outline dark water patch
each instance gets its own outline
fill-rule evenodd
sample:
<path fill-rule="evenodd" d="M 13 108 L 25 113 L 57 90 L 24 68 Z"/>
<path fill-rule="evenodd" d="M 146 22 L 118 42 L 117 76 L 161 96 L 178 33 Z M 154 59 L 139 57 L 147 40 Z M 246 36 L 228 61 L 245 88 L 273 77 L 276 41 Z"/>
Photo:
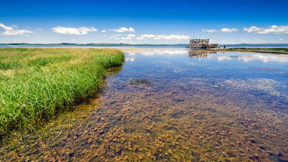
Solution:
<path fill-rule="evenodd" d="M 134 85 L 151 85 L 151 81 L 150 81 L 147 79 L 131 79 L 129 82 L 129 84 Z"/>

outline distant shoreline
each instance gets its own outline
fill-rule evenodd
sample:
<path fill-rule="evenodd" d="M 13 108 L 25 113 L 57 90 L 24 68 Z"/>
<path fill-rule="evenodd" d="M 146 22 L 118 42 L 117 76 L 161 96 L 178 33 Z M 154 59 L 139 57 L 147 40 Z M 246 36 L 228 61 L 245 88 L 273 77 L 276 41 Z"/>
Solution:
<path fill-rule="evenodd" d="M 282 54 L 288 54 L 288 48 L 229 48 L 225 49 L 203 49 L 207 51 L 224 52 L 233 52 L 231 51 L 240 52 L 246 52 L 261 53 L 265 53 Z M 202 50 L 200 49 L 195 49 L 198 50 Z"/>

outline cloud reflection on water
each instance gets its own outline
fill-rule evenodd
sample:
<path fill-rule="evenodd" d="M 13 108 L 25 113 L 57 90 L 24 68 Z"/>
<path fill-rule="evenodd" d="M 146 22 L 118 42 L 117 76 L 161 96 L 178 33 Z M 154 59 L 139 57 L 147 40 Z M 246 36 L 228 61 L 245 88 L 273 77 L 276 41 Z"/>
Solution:
<path fill-rule="evenodd" d="M 222 61 L 228 60 L 232 60 L 233 58 L 229 56 L 219 56 L 218 55 L 217 60 Z"/>
<path fill-rule="evenodd" d="M 126 49 L 122 50 L 127 54 L 125 55 L 130 55 L 130 56 L 138 54 L 145 55 L 152 55 L 150 56 L 155 55 L 177 55 L 188 54 L 188 51 L 185 49 L 151 49 L 147 48 L 145 49 Z"/>
<path fill-rule="evenodd" d="M 233 58 L 238 60 L 241 61 L 247 62 L 258 61 L 265 63 L 271 62 L 282 63 L 288 63 L 288 55 L 284 55 L 268 54 L 264 54 L 255 53 L 251 54 L 248 55 L 246 54 L 241 54 L 237 56 L 218 56 L 217 59 L 219 61 L 229 61 L 233 59 Z M 228 54 L 227 52 L 226 54 Z"/>
<path fill-rule="evenodd" d="M 208 59 L 216 59 L 219 61 L 224 61 L 237 60 L 246 62 L 259 61 L 265 63 L 271 62 L 282 63 L 288 63 L 288 55 L 267 54 L 255 53 L 250 54 L 252 53 L 246 54 L 248 53 L 230 52 L 226 52 L 225 54 L 221 54 L 214 52 L 213 54 L 218 54 L 212 56 L 214 57 L 210 57 L 213 53 L 207 53 L 203 54 L 203 53 L 200 54 L 196 53 L 192 55 L 187 49 L 181 48 L 173 48 L 169 49 L 163 48 L 164 49 L 158 48 L 160 49 L 138 48 L 129 48 L 131 49 L 126 48 L 128 49 L 123 49 L 127 56 L 134 56 L 137 54 L 150 56 L 159 55 L 182 55 L 189 54 L 189 57 L 196 58 L 200 58 L 204 57 Z M 194 57 L 191 56 L 196 56 Z"/>
<path fill-rule="evenodd" d="M 251 55 L 247 55 L 239 56 L 238 59 L 239 60 L 246 62 L 255 61 L 260 61 L 265 63 L 272 62 L 287 63 L 288 61 L 288 55 L 278 55 L 274 54 L 276 55 L 268 54 L 253 54 Z"/>
<path fill-rule="evenodd" d="M 283 83 L 272 79 L 262 78 L 253 78 L 245 80 L 241 79 L 235 79 L 225 80 L 224 83 L 228 85 L 232 86 L 238 89 L 247 90 L 257 90 L 268 93 L 272 95 L 279 96 L 285 95 L 280 92 L 279 90 L 283 88 L 286 88 L 286 85 Z"/>

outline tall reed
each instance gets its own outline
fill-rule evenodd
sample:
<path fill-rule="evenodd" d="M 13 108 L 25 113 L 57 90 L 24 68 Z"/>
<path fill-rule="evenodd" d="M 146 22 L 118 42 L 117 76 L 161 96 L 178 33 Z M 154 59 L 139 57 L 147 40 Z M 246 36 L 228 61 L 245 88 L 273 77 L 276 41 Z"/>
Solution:
<path fill-rule="evenodd" d="M 13 49 L 5 48 L 0 50 L 1 62 L 6 65 L 13 63 L 11 66 L 4 66 L 7 68 L 0 68 L 0 137 L 5 136 L 15 129 L 20 130 L 29 130 L 33 129 L 34 125 L 40 122 L 50 120 L 60 110 L 65 109 L 78 102 L 86 99 L 100 90 L 107 68 L 115 66 L 121 66 L 124 60 L 124 54 L 118 50 L 106 49 L 68 49 L 36 48 L 25 48 Z"/>

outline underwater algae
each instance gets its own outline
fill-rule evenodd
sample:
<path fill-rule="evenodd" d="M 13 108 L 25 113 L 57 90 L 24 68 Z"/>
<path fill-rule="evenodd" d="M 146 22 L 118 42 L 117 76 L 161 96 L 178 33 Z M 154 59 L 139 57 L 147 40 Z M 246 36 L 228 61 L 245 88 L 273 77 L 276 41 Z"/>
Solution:
<path fill-rule="evenodd" d="M 165 90 L 160 90 L 152 86 L 141 86 L 140 89 L 136 86 L 125 86 L 124 91 L 115 91 L 107 89 L 104 95 L 99 99 L 100 103 L 96 109 L 92 109 L 87 112 L 86 118 L 74 125 L 66 127 L 67 130 L 59 129 L 59 136 L 44 135 L 44 146 L 37 140 L 26 144 L 25 149 L 19 151 L 13 150 L 7 154 L 6 158 L 13 159 L 30 158 L 36 160 L 41 158 L 67 161 L 77 159 L 95 161 L 149 161 L 153 160 L 164 161 L 232 161 L 259 160 L 268 161 L 272 158 L 281 158 L 285 160 L 287 147 L 287 142 L 285 129 L 280 129 L 287 126 L 284 122 L 271 119 L 277 115 L 268 116 L 265 112 L 255 110 L 251 111 L 249 106 L 244 109 L 239 108 L 246 102 L 236 102 L 228 98 L 216 93 L 213 89 L 209 89 L 202 87 L 189 85 L 182 87 L 175 82 L 171 88 L 165 87 Z M 258 103 L 254 103 L 253 108 L 264 106 Z M 17 151 L 22 156 L 16 156 Z M 28 156 L 32 152 L 34 156 Z M 194 101 L 189 100 L 192 96 Z M 258 118 L 253 117 L 256 113 Z M 65 127 L 62 124 L 58 127 Z"/>
<path fill-rule="evenodd" d="M 169 56 L 169 59 L 159 58 L 151 60 L 154 56 L 150 53 L 145 58 L 149 57 L 151 63 L 141 64 L 142 68 L 137 61 L 141 60 L 137 54 L 133 55 L 136 59 L 125 63 L 122 69 L 116 68 L 116 72 L 108 69 L 109 73 L 117 74 L 106 77 L 106 85 L 98 99 L 92 100 L 86 104 L 79 105 L 78 111 L 61 114 L 59 118 L 51 122 L 40 131 L 32 135 L 26 135 L 23 142 L 15 142 L 15 148 L 7 147 L 0 151 L 0 161 L 38 161 L 42 160 L 53 161 L 196 161 L 288 161 L 288 129 L 287 100 L 281 90 L 285 90 L 285 82 L 280 82 L 275 79 L 261 77 L 257 78 L 239 78 L 211 77 L 208 71 L 193 71 L 200 70 L 199 66 L 205 66 L 199 61 L 191 69 L 191 65 L 187 63 L 188 68 L 175 66 L 175 57 Z M 182 72 L 174 72 L 181 67 Z M 186 55 L 185 58 L 194 59 Z M 273 92 L 279 92 L 280 96 Z M 152 66 L 153 60 L 156 65 Z M 204 63 L 209 65 L 209 61 Z"/>

